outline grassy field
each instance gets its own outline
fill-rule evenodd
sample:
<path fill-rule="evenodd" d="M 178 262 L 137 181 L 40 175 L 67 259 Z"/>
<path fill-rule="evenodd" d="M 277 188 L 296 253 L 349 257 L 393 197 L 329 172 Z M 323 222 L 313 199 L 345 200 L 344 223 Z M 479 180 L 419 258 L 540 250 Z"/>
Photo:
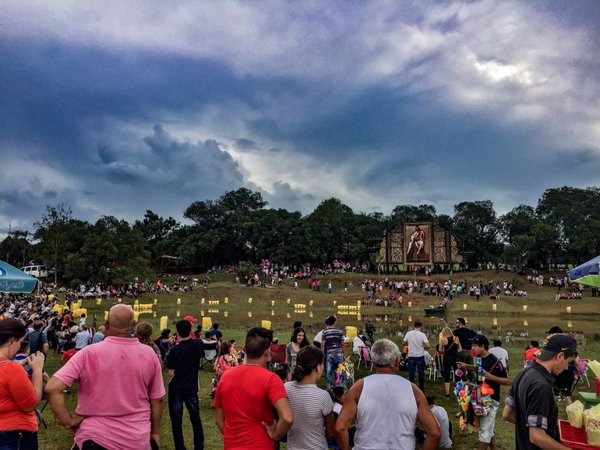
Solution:
<path fill-rule="evenodd" d="M 247 329 L 260 324 L 262 320 L 270 320 L 276 335 L 282 343 L 288 342 L 293 320 L 302 320 L 310 340 L 323 325 L 323 319 L 330 314 L 337 314 L 340 329 L 350 325 L 360 327 L 365 318 L 371 319 L 377 328 L 376 337 L 386 337 L 400 343 L 399 332 L 405 333 L 412 320 L 423 319 L 423 308 L 436 303 L 440 299 L 417 294 L 406 295 L 403 308 L 369 306 L 357 309 L 356 305 L 364 295 L 359 287 L 364 275 L 352 274 L 339 274 L 321 280 L 333 280 L 333 293 L 313 292 L 303 286 L 296 292 L 288 280 L 281 287 L 251 288 L 236 285 L 231 275 L 215 275 L 208 289 L 198 288 L 190 292 L 146 296 L 139 299 L 139 303 L 158 303 L 149 314 L 140 314 L 139 320 L 152 323 L 158 335 L 159 317 L 166 315 L 171 329 L 178 316 L 211 317 L 213 323 L 219 322 L 226 339 L 235 339 L 242 344 Z M 581 332 L 586 337 L 580 340 L 580 352 L 585 358 L 600 359 L 600 333 L 597 326 L 600 314 L 596 299 L 587 296 L 580 300 L 566 302 L 554 300 L 555 288 L 539 288 L 527 284 L 523 277 L 516 277 L 514 281 L 529 292 L 529 298 L 504 297 L 495 302 L 485 298 L 478 302 L 467 296 L 456 298 L 449 308 L 448 320 L 452 323 L 456 316 L 466 317 L 470 326 L 492 338 L 498 336 L 504 341 L 508 330 L 514 333 L 527 330 L 530 338 L 520 337 L 503 345 L 508 351 L 512 362 L 510 379 L 518 373 L 522 353 L 528 339 L 543 339 L 545 330 L 552 325 L 560 325 L 563 329 Z M 201 417 L 203 422 L 206 449 L 217 449 L 222 447 L 220 436 L 214 423 L 214 411 L 210 406 L 209 392 L 213 369 L 207 366 L 199 372 L 200 376 Z M 72 441 L 71 435 L 56 426 L 51 411 L 46 407 L 44 415 L 48 428 L 39 431 L 40 449 L 67 449 Z M 513 273 L 475 272 L 450 276 L 453 280 L 484 281 L 513 280 Z M 445 407 L 451 417 L 457 409 L 456 400 L 443 398 L 443 382 L 426 380 L 427 394 L 439 395 L 437 403 Z M 504 450 L 514 448 L 513 427 L 498 419 L 496 426 L 497 441 Z M 90 318 L 95 314 L 100 325 L 113 300 L 103 300 L 100 305 L 92 300 L 84 302 Z M 161 449 L 173 449 L 166 399 L 161 429 Z M 465 449 L 473 448 L 477 441 L 477 434 L 454 432 L 454 448 Z M 424 319 L 426 331 L 433 343 L 444 324 L 442 319 Z M 51 352 L 47 362 L 47 370 L 51 375 L 60 365 L 59 356 Z M 68 397 L 70 408 L 75 409 L 77 391 L 76 386 Z M 184 432 L 191 447 L 191 428 L 184 418 Z M 350 293 L 344 294 L 343 285 L 344 281 L 352 281 L 354 286 Z M 362 367 L 356 374 L 358 378 L 369 374 Z M 502 388 L 502 397 L 507 393 L 508 388 Z M 440 280 L 449 276 L 432 276 Z M 571 312 L 567 314 L 566 306 L 571 306 Z M 408 275 L 393 278 L 407 279 Z"/>

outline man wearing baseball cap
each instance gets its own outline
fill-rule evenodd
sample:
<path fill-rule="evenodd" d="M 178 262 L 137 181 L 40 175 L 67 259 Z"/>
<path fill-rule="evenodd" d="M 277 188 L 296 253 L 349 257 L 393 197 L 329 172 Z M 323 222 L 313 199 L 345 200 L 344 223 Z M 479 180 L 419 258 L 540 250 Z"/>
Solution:
<path fill-rule="evenodd" d="M 548 337 L 538 353 L 538 360 L 517 375 L 511 388 L 503 413 L 503 419 L 515 424 L 516 446 L 518 450 L 556 449 L 560 450 L 569 448 L 560 443 L 558 424 L 558 408 L 556 404 L 553 388 L 556 376 L 565 370 L 570 362 L 577 356 L 577 344 L 575 339 L 565 334 L 553 334 Z"/>
<path fill-rule="evenodd" d="M 559 333 L 563 333 L 563 331 L 561 327 L 556 325 L 554 327 L 553 325 L 550 329 L 546 331 L 546 335 L 556 334 Z"/>

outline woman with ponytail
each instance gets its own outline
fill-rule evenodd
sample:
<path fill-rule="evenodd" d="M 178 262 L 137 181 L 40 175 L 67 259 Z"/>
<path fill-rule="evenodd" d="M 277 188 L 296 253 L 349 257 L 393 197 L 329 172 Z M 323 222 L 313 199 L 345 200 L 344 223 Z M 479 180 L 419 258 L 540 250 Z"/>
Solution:
<path fill-rule="evenodd" d="M 288 433 L 287 449 L 292 450 L 328 450 L 327 436 L 334 437 L 334 429 L 333 402 L 328 392 L 317 387 L 317 383 L 323 374 L 324 370 L 324 355 L 321 350 L 310 345 L 300 349 L 297 355 L 293 376 L 294 381 L 286 383 L 285 387 L 294 416 L 294 422 Z"/>

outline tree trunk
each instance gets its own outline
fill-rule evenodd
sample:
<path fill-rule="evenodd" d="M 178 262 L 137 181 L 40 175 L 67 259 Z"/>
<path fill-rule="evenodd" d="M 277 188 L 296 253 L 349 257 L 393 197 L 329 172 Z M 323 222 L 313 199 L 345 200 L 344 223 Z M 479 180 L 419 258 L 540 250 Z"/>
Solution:
<path fill-rule="evenodd" d="M 56 288 L 57 286 L 57 263 L 58 247 L 58 243 L 56 240 L 55 244 L 54 259 L 54 282 Z"/>

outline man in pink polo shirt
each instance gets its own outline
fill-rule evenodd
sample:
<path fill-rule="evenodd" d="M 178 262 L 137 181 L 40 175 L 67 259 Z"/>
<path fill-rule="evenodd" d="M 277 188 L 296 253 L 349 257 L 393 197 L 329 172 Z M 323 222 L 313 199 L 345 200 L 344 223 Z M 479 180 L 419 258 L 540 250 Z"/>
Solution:
<path fill-rule="evenodd" d="M 160 363 L 151 347 L 142 344 L 129 336 L 135 324 L 133 310 L 128 306 L 120 304 L 111 308 L 106 325 L 106 338 L 100 343 L 86 347 L 78 352 L 60 369 L 56 372 L 46 386 L 48 401 L 60 425 L 75 432 L 75 449 L 138 450 L 151 450 L 151 440 L 159 443 L 160 420 L 162 415 L 162 399 L 165 393 Z M 73 417 L 67 407 L 63 390 L 71 387 L 75 381 L 79 381 L 78 403 Z"/>

